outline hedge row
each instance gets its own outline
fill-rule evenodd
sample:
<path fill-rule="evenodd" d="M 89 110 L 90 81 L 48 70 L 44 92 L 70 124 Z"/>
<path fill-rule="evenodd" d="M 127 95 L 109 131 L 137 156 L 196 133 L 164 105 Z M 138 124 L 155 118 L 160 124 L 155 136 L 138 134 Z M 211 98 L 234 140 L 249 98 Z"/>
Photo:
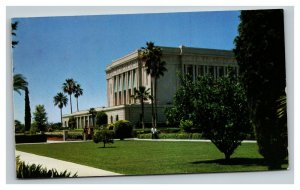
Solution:
<path fill-rule="evenodd" d="M 47 141 L 47 135 L 43 134 L 37 134 L 35 135 L 15 135 L 15 139 L 16 143 L 30 143 L 45 142 Z"/>
<path fill-rule="evenodd" d="M 158 135 L 160 139 L 203 139 L 202 134 L 200 133 L 161 133 Z M 141 134 L 137 135 L 138 138 L 143 139 L 150 139 L 152 138 L 152 134 L 150 133 L 146 133 L 148 134 Z"/>

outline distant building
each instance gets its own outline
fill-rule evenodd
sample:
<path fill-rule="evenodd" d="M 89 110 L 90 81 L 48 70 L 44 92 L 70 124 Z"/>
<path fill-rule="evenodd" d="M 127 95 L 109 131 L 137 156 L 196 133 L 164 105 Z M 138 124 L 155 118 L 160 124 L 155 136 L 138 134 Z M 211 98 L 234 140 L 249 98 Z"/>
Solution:
<path fill-rule="evenodd" d="M 166 63 L 167 70 L 162 77 L 158 78 L 157 94 L 158 116 L 157 120 L 159 124 L 165 122 L 164 108 L 172 105 L 173 98 L 180 84 L 178 76 L 178 72 L 191 75 L 195 81 L 196 76 L 210 74 L 216 78 L 227 74 L 228 70 L 228 67 L 233 67 L 238 74 L 238 67 L 232 51 L 224 50 L 197 48 L 193 48 L 182 46 L 178 47 L 161 47 L 163 54 L 162 58 Z M 108 123 L 112 123 L 118 120 L 128 120 L 134 123 L 138 123 L 140 120 L 140 103 L 131 98 L 130 97 L 138 86 L 145 86 L 146 88 L 150 88 L 150 76 L 146 73 L 144 63 L 138 59 L 140 51 L 137 50 L 116 60 L 106 67 L 107 95 L 107 107 L 99 108 L 94 108 L 98 111 L 104 111 L 108 116 Z M 67 127 L 69 117 L 74 116 L 76 120 L 76 124 L 77 128 L 82 128 L 92 126 L 92 118 L 86 109 L 85 111 L 74 112 L 73 114 L 67 114 L 63 116 L 63 126 Z M 145 123 L 151 123 L 151 102 L 149 101 L 145 102 Z"/>

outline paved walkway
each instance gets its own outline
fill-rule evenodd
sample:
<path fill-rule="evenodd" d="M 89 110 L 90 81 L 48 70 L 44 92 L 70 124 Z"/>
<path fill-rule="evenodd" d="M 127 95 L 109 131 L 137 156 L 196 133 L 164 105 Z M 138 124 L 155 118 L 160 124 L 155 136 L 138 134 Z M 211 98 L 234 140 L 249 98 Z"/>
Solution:
<path fill-rule="evenodd" d="M 41 165 L 46 168 L 49 169 L 55 168 L 58 172 L 62 172 L 66 170 L 71 173 L 71 175 L 75 174 L 77 171 L 77 176 L 79 177 L 104 176 L 112 176 L 123 175 L 121 174 L 120 174 L 91 167 L 73 163 L 71 162 L 64 161 L 43 156 L 41 156 L 29 153 L 19 151 L 15 151 L 16 155 L 16 156 L 20 155 L 20 160 L 23 161 L 28 164 L 32 164 Z"/>

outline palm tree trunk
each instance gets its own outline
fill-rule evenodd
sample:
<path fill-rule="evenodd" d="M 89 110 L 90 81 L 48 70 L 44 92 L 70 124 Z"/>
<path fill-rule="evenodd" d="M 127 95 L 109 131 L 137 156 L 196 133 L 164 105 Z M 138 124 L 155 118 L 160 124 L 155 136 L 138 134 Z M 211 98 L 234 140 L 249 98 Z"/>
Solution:
<path fill-rule="evenodd" d="M 151 93 L 152 97 L 151 100 L 151 104 L 152 118 L 152 127 L 155 127 L 155 123 L 154 125 L 155 122 L 154 115 L 154 109 L 153 105 L 154 107 L 153 102 L 154 98 L 153 91 L 153 79 L 151 76 Z"/>
<path fill-rule="evenodd" d="M 77 112 L 79 112 L 78 103 L 78 97 L 76 97 L 77 105 Z"/>
<path fill-rule="evenodd" d="M 141 103 L 142 113 L 141 118 L 142 128 L 144 131 L 144 102 L 142 97 L 141 99 Z"/>
<path fill-rule="evenodd" d="M 157 78 L 154 78 L 154 98 L 155 112 L 155 129 L 157 126 L 157 96 L 156 98 L 157 92 Z"/>
<path fill-rule="evenodd" d="M 62 108 L 60 108 L 61 121 L 61 128 L 63 126 L 62 119 Z"/>
<path fill-rule="evenodd" d="M 72 112 L 72 107 L 71 94 L 69 94 L 70 98 L 70 104 L 71 114 Z"/>

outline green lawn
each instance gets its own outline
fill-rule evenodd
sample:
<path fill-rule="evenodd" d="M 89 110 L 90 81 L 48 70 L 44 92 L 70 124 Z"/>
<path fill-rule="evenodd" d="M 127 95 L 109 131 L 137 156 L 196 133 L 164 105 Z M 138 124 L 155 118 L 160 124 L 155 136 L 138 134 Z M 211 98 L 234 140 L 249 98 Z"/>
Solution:
<path fill-rule="evenodd" d="M 49 144 L 37 144 L 17 145 L 15 149 L 22 151 L 50 157 L 111 171 L 123 174 L 133 175 L 154 174 L 167 174 L 217 172 L 248 171 L 268 170 L 263 164 L 262 158 L 257 151 L 257 145 L 254 143 L 243 143 L 235 152 L 232 156 L 232 160 L 230 164 L 223 164 L 223 156 L 212 143 L 204 142 L 172 142 L 150 141 L 115 141 L 115 143 L 107 146 L 107 148 L 102 148 L 102 144 L 96 144 L 92 142 Z"/>

